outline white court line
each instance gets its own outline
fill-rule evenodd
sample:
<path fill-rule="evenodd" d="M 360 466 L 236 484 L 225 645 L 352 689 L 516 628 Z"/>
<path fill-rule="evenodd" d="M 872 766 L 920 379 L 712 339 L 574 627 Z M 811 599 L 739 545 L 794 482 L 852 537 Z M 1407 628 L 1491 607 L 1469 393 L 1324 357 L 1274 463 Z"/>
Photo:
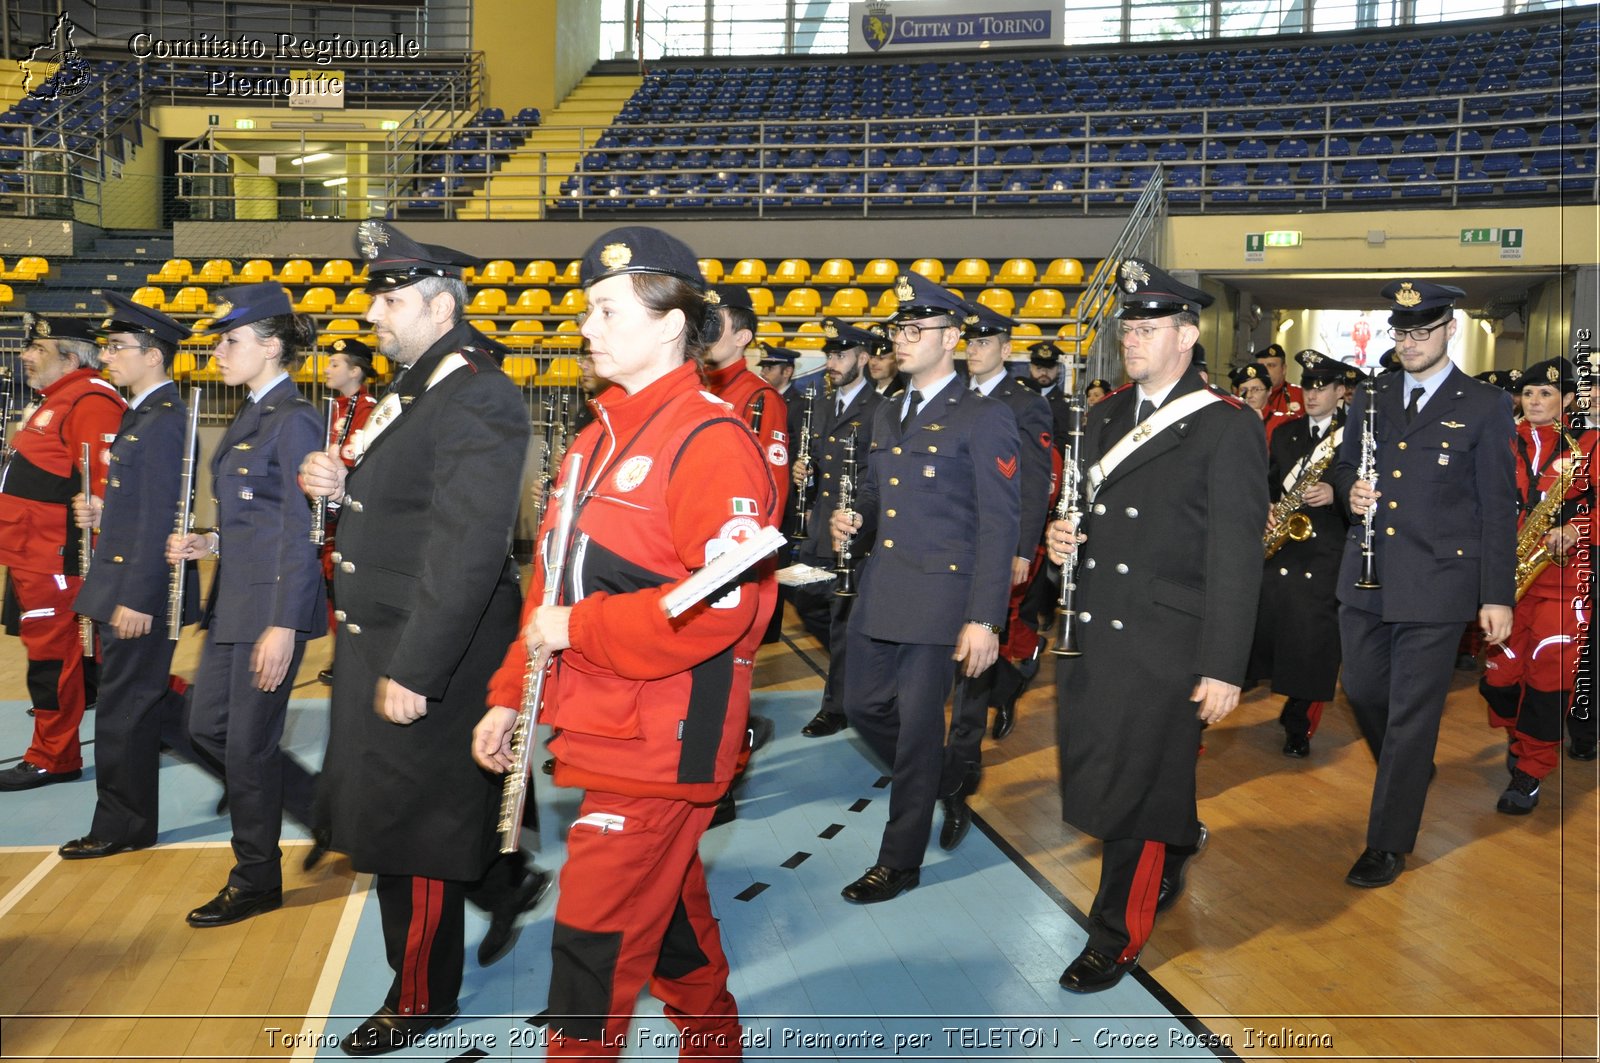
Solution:
<path fill-rule="evenodd" d="M 329 944 L 328 951 L 316 986 L 307 1008 L 306 1022 L 302 1032 L 313 1035 L 305 1038 L 306 1043 L 296 1049 L 292 1060 L 309 1060 L 317 1058 L 320 1035 L 325 1027 L 337 988 L 352 946 L 361 913 L 373 876 L 369 874 L 358 874 L 353 877 L 336 930 Z"/>
<path fill-rule="evenodd" d="M 62 861 L 58 853 L 52 851 L 0 901 L 0 918 L 2 918 L 28 894 L 32 888 Z"/>

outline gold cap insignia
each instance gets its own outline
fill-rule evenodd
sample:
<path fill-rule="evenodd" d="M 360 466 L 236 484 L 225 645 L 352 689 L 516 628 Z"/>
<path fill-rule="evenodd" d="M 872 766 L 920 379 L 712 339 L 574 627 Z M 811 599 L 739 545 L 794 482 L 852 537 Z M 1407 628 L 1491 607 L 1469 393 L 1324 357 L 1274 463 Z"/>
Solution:
<path fill-rule="evenodd" d="M 223 318 L 230 314 L 234 308 L 230 302 L 224 301 L 216 304 L 215 312 L 218 319 Z"/>
<path fill-rule="evenodd" d="M 1414 289 L 1411 282 L 1402 282 L 1401 288 L 1394 298 L 1395 303 L 1403 307 L 1414 307 L 1421 303 L 1422 295 Z"/>
<path fill-rule="evenodd" d="M 964 317 L 963 322 L 964 326 L 974 326 L 978 324 L 980 319 L 978 314 L 974 313 Z"/>
<path fill-rule="evenodd" d="M 829 321 L 824 323 L 822 331 L 824 335 L 827 339 L 837 339 L 839 336 L 839 332 L 836 326 L 833 322 Z"/>
<path fill-rule="evenodd" d="M 385 246 L 389 243 L 389 235 L 381 220 L 369 219 L 358 226 L 358 240 L 363 256 L 368 259 L 376 259 L 380 247 Z"/>
<path fill-rule="evenodd" d="M 602 250 L 599 257 L 602 264 L 609 270 L 617 270 L 626 266 L 631 262 L 632 256 L 631 248 L 624 243 L 619 242 L 606 245 Z"/>
<path fill-rule="evenodd" d="M 35 338 L 51 338 L 52 332 L 48 320 L 30 312 L 25 312 L 23 316 L 25 326 Z"/>
<path fill-rule="evenodd" d="M 1553 383 L 1559 382 L 1560 378 L 1560 373 L 1557 365 L 1552 365 L 1547 368 L 1547 376 L 1549 381 Z"/>
<path fill-rule="evenodd" d="M 1150 279 L 1149 273 L 1143 263 L 1136 259 L 1128 259 L 1123 264 L 1120 271 L 1124 289 L 1129 295 L 1138 291 L 1138 285 L 1148 283 Z"/>
<path fill-rule="evenodd" d="M 906 275 L 899 275 L 896 279 L 894 290 L 896 298 L 901 301 L 905 301 L 914 298 L 915 292 L 909 279 Z"/>
<path fill-rule="evenodd" d="M 335 352 L 343 352 L 346 348 L 347 341 L 344 339 L 339 339 L 332 345 Z"/>
<path fill-rule="evenodd" d="M 719 306 L 722 301 L 720 294 L 714 289 L 708 288 L 704 295 L 705 302 L 712 306 Z"/>

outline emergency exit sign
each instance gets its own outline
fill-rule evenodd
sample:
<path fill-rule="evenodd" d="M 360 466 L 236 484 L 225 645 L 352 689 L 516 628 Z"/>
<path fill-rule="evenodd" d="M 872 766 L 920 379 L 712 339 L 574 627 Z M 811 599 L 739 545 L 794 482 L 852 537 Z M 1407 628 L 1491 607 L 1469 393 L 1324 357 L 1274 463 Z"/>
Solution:
<path fill-rule="evenodd" d="M 1461 229 L 1460 234 L 1460 241 L 1461 245 L 1480 244 L 1493 244 L 1498 243 L 1500 230 L 1496 228 L 1478 228 L 1474 229 Z"/>

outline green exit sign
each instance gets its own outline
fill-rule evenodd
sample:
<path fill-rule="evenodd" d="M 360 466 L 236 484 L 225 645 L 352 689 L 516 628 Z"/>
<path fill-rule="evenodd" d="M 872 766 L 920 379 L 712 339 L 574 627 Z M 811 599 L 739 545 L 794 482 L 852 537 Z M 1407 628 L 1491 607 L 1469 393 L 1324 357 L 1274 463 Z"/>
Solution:
<path fill-rule="evenodd" d="M 1302 242 L 1302 231 L 1268 231 L 1263 234 L 1265 245 L 1269 247 L 1291 247 L 1300 246 Z"/>
<path fill-rule="evenodd" d="M 1461 229 L 1460 234 L 1460 243 L 1464 245 L 1473 244 L 1497 244 L 1499 240 L 1499 230 L 1495 228 L 1478 228 L 1474 229 Z"/>

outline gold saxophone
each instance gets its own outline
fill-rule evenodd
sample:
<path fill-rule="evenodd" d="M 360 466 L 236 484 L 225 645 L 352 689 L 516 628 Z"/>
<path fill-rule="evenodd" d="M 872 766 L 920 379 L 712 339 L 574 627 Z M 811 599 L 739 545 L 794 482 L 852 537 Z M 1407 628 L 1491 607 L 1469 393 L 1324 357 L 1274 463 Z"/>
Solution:
<path fill-rule="evenodd" d="M 1569 453 L 1563 458 L 1564 468 L 1540 501 L 1528 513 L 1519 533 L 1517 543 L 1516 588 L 1515 600 L 1519 602 L 1537 577 L 1553 563 L 1559 565 L 1566 563 L 1564 558 L 1559 559 L 1548 550 L 1543 541 L 1552 528 L 1575 478 L 1583 457 L 1577 443 L 1559 423 L 1556 428 L 1569 447 Z"/>
<path fill-rule="evenodd" d="M 1271 509 L 1268 527 L 1263 536 L 1264 557 L 1270 559 L 1289 539 L 1302 543 L 1312 536 L 1312 526 L 1309 516 L 1302 511 L 1306 491 L 1321 480 L 1332 462 L 1336 448 L 1332 445 L 1333 433 L 1331 429 L 1311 453 L 1297 480 Z"/>

